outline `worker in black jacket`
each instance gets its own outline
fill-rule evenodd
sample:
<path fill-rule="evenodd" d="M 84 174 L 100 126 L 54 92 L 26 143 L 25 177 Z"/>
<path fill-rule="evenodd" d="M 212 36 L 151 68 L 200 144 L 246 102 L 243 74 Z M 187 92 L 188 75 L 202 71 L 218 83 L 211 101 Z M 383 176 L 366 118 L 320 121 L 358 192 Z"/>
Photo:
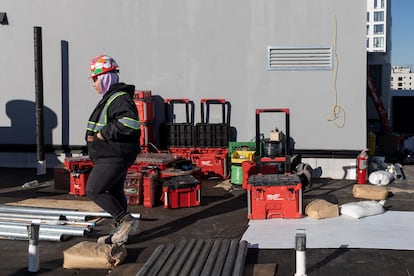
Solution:
<path fill-rule="evenodd" d="M 124 183 L 128 168 L 133 164 L 140 149 L 139 143 L 140 127 L 137 109 L 133 100 L 134 86 L 119 82 L 118 65 L 112 57 L 105 55 L 101 55 L 91 59 L 90 70 L 94 88 L 102 97 L 89 118 L 86 135 L 89 157 L 93 161 L 94 166 L 89 176 L 86 187 L 86 193 L 95 203 L 109 213 L 114 218 L 115 231 L 110 235 L 100 237 L 97 243 L 120 244 L 127 242 L 129 235 L 138 225 L 138 220 L 131 215 L 128 211 L 126 198 L 124 192 Z"/>

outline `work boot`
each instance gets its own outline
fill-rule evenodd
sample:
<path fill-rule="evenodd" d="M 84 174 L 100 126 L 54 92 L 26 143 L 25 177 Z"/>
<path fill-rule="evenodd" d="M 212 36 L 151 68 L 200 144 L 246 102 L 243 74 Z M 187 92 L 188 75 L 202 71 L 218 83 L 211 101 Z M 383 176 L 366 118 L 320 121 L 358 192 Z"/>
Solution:
<path fill-rule="evenodd" d="M 129 237 L 129 234 L 133 231 L 135 231 L 138 226 L 139 222 L 139 220 L 133 217 L 129 214 L 127 214 L 121 221 L 120 225 L 118 226 L 116 231 L 112 234 L 111 240 L 113 244 L 122 244 L 126 243 Z"/>
<path fill-rule="evenodd" d="M 112 239 L 111 241 L 112 235 L 104 235 L 106 236 L 102 236 L 97 239 L 97 245 L 102 245 L 107 244 L 111 245 L 112 243 Z"/>

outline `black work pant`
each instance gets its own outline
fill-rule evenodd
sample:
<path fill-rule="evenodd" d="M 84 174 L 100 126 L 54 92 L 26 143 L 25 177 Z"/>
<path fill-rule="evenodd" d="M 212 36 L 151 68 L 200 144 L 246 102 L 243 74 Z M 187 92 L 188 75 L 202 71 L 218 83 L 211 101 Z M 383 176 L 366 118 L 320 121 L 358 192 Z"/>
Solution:
<path fill-rule="evenodd" d="M 96 161 L 87 181 L 86 190 L 87 195 L 99 206 L 111 215 L 116 222 L 119 222 L 123 216 L 127 213 L 127 201 L 124 192 L 124 183 L 128 169 L 132 162 L 116 160 L 109 160 L 101 159 Z"/>

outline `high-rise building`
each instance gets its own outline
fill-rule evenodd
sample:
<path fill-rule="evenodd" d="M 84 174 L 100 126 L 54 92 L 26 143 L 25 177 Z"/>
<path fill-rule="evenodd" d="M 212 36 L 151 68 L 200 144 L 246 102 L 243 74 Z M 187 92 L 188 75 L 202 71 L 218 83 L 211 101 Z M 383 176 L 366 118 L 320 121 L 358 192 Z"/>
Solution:
<path fill-rule="evenodd" d="M 367 62 L 368 64 L 367 73 L 380 97 L 387 112 L 388 119 L 390 119 L 389 115 L 391 110 L 391 104 L 389 100 L 390 87 L 391 69 L 391 24 L 392 20 L 391 15 L 391 0 L 367 0 L 366 40 L 367 54 Z M 370 97 L 368 99 L 367 113 L 368 117 L 368 124 L 376 126 L 376 129 L 380 129 L 377 126 L 379 122 L 383 121 L 380 117 L 383 109 Z"/>
<path fill-rule="evenodd" d="M 394 90 L 414 90 L 414 74 L 409 66 L 394 66 L 392 67 L 391 78 L 391 89 Z"/>
<path fill-rule="evenodd" d="M 366 28 L 367 40 L 367 48 L 368 52 L 387 52 L 387 18 L 388 20 L 387 11 L 387 0 L 367 0 L 367 23 Z"/>

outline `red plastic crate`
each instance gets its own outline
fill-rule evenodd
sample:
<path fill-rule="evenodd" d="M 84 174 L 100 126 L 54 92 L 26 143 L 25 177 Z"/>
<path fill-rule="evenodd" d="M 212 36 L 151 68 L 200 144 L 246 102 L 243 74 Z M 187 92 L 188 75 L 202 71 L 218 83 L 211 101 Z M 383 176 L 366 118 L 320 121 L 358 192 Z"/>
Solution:
<path fill-rule="evenodd" d="M 142 173 L 133 170 L 127 172 L 127 174 L 126 178 L 124 182 L 124 191 L 127 201 L 128 205 L 135 205 L 142 204 L 143 202 L 143 186 Z"/>
<path fill-rule="evenodd" d="M 195 166 L 195 167 L 192 168 L 188 170 L 183 170 L 172 168 L 168 168 L 164 170 L 160 171 L 160 178 L 164 179 L 177 176 L 190 175 L 194 176 L 198 181 L 201 181 L 201 168 Z"/>
<path fill-rule="evenodd" d="M 139 142 L 141 147 L 145 149 L 149 147 L 147 146 L 151 143 L 154 143 L 154 127 L 153 122 L 141 122 L 140 125 L 141 134 L 140 135 L 140 140 Z"/>
<path fill-rule="evenodd" d="M 140 170 L 150 167 L 155 167 L 161 170 L 163 170 L 169 167 L 171 163 L 177 159 L 174 155 L 167 153 L 141 153 L 137 155 L 135 163 L 133 166 L 137 168 L 138 171 L 142 171 Z"/>
<path fill-rule="evenodd" d="M 86 168 L 75 171 L 70 172 L 70 194 L 72 194 L 78 196 L 82 196 L 86 195 L 86 186 L 88 178 L 90 173 L 90 169 Z"/>
<path fill-rule="evenodd" d="M 265 175 L 256 175 L 249 177 L 247 186 L 248 214 L 248 219 L 260 219 L 283 218 L 301 218 L 303 213 L 302 210 L 302 185 L 298 176 L 296 175 L 272 174 L 267 174 Z"/>
<path fill-rule="evenodd" d="M 144 168 L 140 171 L 142 172 L 143 180 L 143 204 L 145 208 L 151 208 L 159 203 L 159 199 L 161 198 L 162 188 L 159 183 L 159 170 L 155 168 Z"/>
<path fill-rule="evenodd" d="M 218 176 L 224 179 L 228 178 L 228 149 L 216 148 L 206 149 L 198 150 L 190 154 L 190 159 L 196 166 L 201 168 L 202 176 L 209 176 L 213 175 Z"/>
<path fill-rule="evenodd" d="M 93 163 L 90 159 L 89 156 L 79 156 L 77 157 L 66 157 L 64 160 L 64 164 L 65 168 L 71 171 L 71 170 L 85 168 L 92 168 L 94 164 Z"/>
<path fill-rule="evenodd" d="M 134 99 L 136 99 L 151 98 L 152 96 L 152 91 L 150 90 L 138 90 L 134 91 Z"/>
<path fill-rule="evenodd" d="M 167 151 L 175 156 L 185 159 L 190 159 L 191 152 L 195 151 L 194 150 L 193 148 L 181 147 L 169 147 Z"/>
<path fill-rule="evenodd" d="M 179 176 L 173 177 L 165 181 L 163 185 L 163 195 L 162 199 L 164 202 L 164 208 L 180 208 L 198 206 L 200 205 L 201 194 L 201 190 L 200 183 L 194 176 L 190 175 L 186 175 L 184 176 Z"/>
<path fill-rule="evenodd" d="M 151 98 L 137 98 L 139 99 L 134 99 L 135 104 L 138 111 L 139 118 L 140 122 L 150 122 L 154 120 L 155 119 L 154 106 L 154 100 Z"/>

